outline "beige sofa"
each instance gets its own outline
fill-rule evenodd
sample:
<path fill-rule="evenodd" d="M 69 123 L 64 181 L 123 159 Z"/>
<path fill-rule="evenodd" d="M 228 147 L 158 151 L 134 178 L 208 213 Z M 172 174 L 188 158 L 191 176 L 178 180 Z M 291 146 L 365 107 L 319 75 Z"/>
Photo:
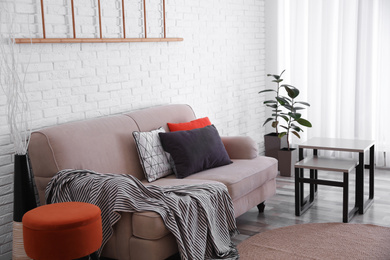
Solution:
<path fill-rule="evenodd" d="M 44 191 L 52 176 L 62 169 L 88 169 L 103 173 L 117 173 L 130 174 L 142 180 L 145 184 L 150 185 L 145 179 L 139 160 L 132 133 L 134 131 L 151 131 L 162 126 L 168 131 L 167 122 L 174 123 L 186 122 L 196 119 L 195 115 L 191 107 L 187 105 L 166 105 L 135 111 L 129 113 L 70 123 L 43 129 L 32 133 L 29 148 L 29 155 L 41 204 L 45 204 Z M 258 156 L 257 146 L 250 137 L 221 137 L 226 149 L 233 163 L 228 165 L 203 171 L 182 179 L 177 179 L 173 174 L 150 183 L 163 186 L 185 184 L 199 184 L 207 182 L 221 182 L 226 185 L 232 198 L 236 217 L 260 204 L 259 208 L 261 212 L 263 203 L 275 193 L 276 187 L 275 178 L 277 174 L 277 161 L 271 157 Z M 114 234 L 105 246 L 102 255 L 110 258 L 123 260 L 128 259 L 136 260 L 141 259 L 164 259 L 174 254 L 178 251 L 174 236 L 166 229 L 161 218 L 155 212 L 141 212 L 139 213 L 123 213 L 120 220 L 114 227 Z"/>

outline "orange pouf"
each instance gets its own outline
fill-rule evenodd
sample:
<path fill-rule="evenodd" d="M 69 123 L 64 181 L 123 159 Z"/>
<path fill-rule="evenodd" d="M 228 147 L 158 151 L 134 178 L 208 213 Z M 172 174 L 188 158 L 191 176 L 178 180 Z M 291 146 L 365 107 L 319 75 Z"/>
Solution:
<path fill-rule="evenodd" d="M 27 212 L 23 217 L 23 234 L 25 250 L 28 256 L 36 260 L 54 259 L 63 260 L 75 259 L 90 255 L 100 248 L 102 241 L 102 231 L 101 212 L 98 206 L 81 202 L 66 202 L 64 203 L 58 203 L 41 206 Z"/>

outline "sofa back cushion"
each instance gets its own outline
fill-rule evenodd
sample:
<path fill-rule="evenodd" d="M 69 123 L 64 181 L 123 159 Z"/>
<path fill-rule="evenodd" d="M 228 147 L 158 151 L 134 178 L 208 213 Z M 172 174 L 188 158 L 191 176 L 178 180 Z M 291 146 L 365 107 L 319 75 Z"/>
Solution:
<path fill-rule="evenodd" d="M 29 154 L 32 168 L 42 204 L 44 197 L 44 190 L 47 184 L 54 175 L 59 171 L 65 169 L 88 169 L 104 173 L 122 173 L 135 175 L 137 177 L 143 177 L 143 173 L 139 163 L 132 135 L 132 131 L 137 130 L 137 126 L 134 121 L 125 116 L 121 115 L 70 123 L 47 128 L 32 133 L 29 148 Z"/>
<path fill-rule="evenodd" d="M 164 128 L 166 132 L 169 132 L 169 129 L 167 125 L 168 122 L 175 123 L 187 122 L 196 119 L 195 115 L 191 107 L 187 105 L 167 105 L 165 106 L 161 106 L 153 107 L 146 109 L 140 110 L 125 114 L 134 120 L 137 124 L 140 130 L 138 130 L 144 132 L 157 129 L 160 127 Z"/>
<path fill-rule="evenodd" d="M 140 179 L 144 179 L 144 174 L 140 164 L 132 132 L 135 131 L 149 131 L 162 126 L 168 131 L 166 122 L 186 122 L 196 118 L 191 108 L 187 105 L 168 105 L 144 109 L 121 115 L 110 116 L 89 120 L 74 122 L 47 128 L 33 132 L 30 139 L 29 150 L 29 154 L 32 168 L 41 203 L 44 204 L 44 193 L 46 186 L 52 177 L 59 171 L 65 169 L 87 169 L 103 173 L 107 173 L 130 174 Z"/>

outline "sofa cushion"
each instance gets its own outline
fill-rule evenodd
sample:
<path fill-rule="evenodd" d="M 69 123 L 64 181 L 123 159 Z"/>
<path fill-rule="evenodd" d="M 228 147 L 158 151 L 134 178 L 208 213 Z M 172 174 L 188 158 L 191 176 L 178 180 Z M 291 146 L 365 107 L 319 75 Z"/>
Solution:
<path fill-rule="evenodd" d="M 169 234 L 170 232 L 166 227 L 161 217 L 158 213 L 150 211 L 145 212 L 137 212 L 133 213 L 132 222 L 133 235 L 139 238 L 156 240 L 161 238 Z"/>
<path fill-rule="evenodd" d="M 246 160 L 233 160 L 232 164 L 216 168 L 206 170 L 187 177 L 186 179 L 211 180 L 222 182 L 227 186 L 229 193 L 233 201 L 246 195 L 270 180 L 275 178 L 277 174 L 277 160 L 271 157 L 259 156 L 254 159 Z"/>
<path fill-rule="evenodd" d="M 158 129 L 147 132 L 134 131 L 133 134 L 135 141 L 139 157 L 146 179 L 150 182 L 152 182 L 159 178 L 166 176 L 173 173 L 172 168 L 169 161 L 171 156 L 165 152 L 160 142 L 159 133 L 165 133 L 165 130 L 161 127 Z"/>
<path fill-rule="evenodd" d="M 225 184 L 233 201 L 239 200 L 275 178 L 277 174 L 277 160 L 270 157 L 261 156 L 250 160 L 233 160 L 232 164 L 199 172 L 183 179 L 176 179 L 174 175 L 170 175 L 159 179 L 152 183 L 147 183 L 144 179 L 143 183 L 148 186 L 149 185 L 167 186 L 186 185 L 221 182 Z M 151 212 L 134 213 L 132 223 L 134 236 L 144 239 L 158 239 L 170 233 L 164 225 L 162 219 L 157 213 Z M 154 229 L 152 233 L 150 226 Z"/>
<path fill-rule="evenodd" d="M 187 131 L 180 131 L 168 133 L 159 133 L 162 145 L 165 151 L 171 154 L 176 169 L 175 173 L 177 178 L 183 178 L 200 171 L 232 163 L 223 144 L 216 128 L 212 125 L 203 128 L 199 128 Z"/>
<path fill-rule="evenodd" d="M 181 123 L 167 123 L 168 126 L 171 132 L 178 131 L 183 131 L 190 130 L 198 128 L 202 128 L 206 126 L 211 125 L 211 123 L 208 117 L 203 117 L 205 118 L 201 118 L 193 120 L 189 122 Z"/>

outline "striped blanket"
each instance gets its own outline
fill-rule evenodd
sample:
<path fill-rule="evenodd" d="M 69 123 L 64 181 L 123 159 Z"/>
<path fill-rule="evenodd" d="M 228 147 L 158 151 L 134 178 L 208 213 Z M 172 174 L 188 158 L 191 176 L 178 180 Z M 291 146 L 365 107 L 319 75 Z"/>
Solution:
<path fill-rule="evenodd" d="M 176 239 L 180 253 L 181 259 L 239 259 L 238 252 L 230 237 L 238 233 L 236 226 L 232 202 L 225 185 L 219 184 L 185 185 L 180 186 L 164 187 L 152 185 L 146 187 L 136 178 L 130 175 L 122 174 L 101 174 L 87 170 L 64 170 L 57 173 L 51 180 L 46 188 L 46 200 L 47 204 L 54 203 L 72 201 L 86 202 L 99 206 L 102 212 L 103 240 L 99 253 L 113 234 L 112 226 L 120 219 L 120 212 L 129 212 L 152 211 L 158 213 L 162 218 L 168 230 L 172 232 Z"/>

